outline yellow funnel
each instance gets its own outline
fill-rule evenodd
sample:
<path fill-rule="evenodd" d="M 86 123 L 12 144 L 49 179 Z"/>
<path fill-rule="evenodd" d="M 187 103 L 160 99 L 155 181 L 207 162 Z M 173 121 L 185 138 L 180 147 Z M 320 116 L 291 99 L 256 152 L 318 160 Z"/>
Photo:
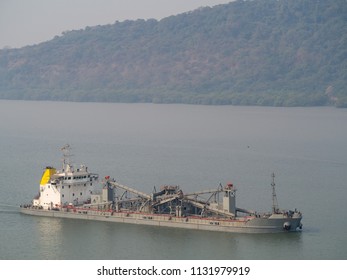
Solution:
<path fill-rule="evenodd" d="M 54 175 L 56 173 L 56 169 L 51 167 L 46 167 L 46 168 L 42 176 L 41 180 L 40 185 L 44 185 L 48 183 L 52 175 Z"/>

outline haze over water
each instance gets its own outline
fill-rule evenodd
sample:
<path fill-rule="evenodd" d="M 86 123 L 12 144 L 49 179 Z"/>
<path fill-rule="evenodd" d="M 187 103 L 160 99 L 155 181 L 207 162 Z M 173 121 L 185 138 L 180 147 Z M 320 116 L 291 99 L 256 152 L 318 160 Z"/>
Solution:
<path fill-rule="evenodd" d="M 347 110 L 331 108 L 289 108 L 129 104 L 0 101 L 0 234 L 0 259 L 347 259 L 347 222 L 343 215 L 347 212 L 346 202 L 347 162 Z M 121 183 L 148 192 L 165 184 L 179 185 L 186 192 L 212 188 L 232 180 L 237 189 L 237 207 L 265 211 L 271 211 L 271 173 L 275 171 L 278 201 L 280 208 L 291 209 L 298 208 L 303 214 L 303 232 L 290 234 L 271 234 L 259 235 L 219 233 L 89 221 L 77 221 L 20 215 L 13 206 L 29 202 L 38 193 L 40 177 L 45 166 L 50 165 L 60 168 L 62 155 L 60 149 L 66 142 L 72 146 L 73 160 L 76 164 L 86 164 L 92 172 L 99 173 L 101 178 L 109 174 Z"/>

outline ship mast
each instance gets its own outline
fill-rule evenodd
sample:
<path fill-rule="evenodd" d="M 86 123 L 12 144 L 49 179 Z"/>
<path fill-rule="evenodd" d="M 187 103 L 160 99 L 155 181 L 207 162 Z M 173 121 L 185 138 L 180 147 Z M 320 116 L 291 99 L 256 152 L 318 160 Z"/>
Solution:
<path fill-rule="evenodd" d="M 272 189 L 272 211 L 273 213 L 277 213 L 279 208 L 278 209 L 278 204 L 275 188 L 275 175 L 276 174 L 272 173 L 272 181 L 271 185 Z"/>
<path fill-rule="evenodd" d="M 66 172 L 70 171 L 71 166 L 70 165 L 70 159 L 71 155 L 70 150 L 71 149 L 69 144 L 65 144 L 61 149 L 61 150 L 63 153 L 63 163 L 62 170 Z"/>

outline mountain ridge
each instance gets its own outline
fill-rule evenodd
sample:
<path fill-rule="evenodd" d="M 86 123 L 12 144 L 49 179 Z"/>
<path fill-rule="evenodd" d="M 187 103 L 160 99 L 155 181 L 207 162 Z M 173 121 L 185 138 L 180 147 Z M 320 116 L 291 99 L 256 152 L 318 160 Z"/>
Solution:
<path fill-rule="evenodd" d="M 334 105 L 340 107 L 347 107 L 347 31 L 347 2 L 343 0 L 329 0 L 322 2 L 311 0 L 267 0 L 245 1 L 239 0 L 228 4 L 206 7 L 160 20 L 131 20 L 66 32 L 47 42 L 18 49 L 0 50 L 0 99 L 81 101 L 216 104 L 283 106 L 315 106 Z"/>

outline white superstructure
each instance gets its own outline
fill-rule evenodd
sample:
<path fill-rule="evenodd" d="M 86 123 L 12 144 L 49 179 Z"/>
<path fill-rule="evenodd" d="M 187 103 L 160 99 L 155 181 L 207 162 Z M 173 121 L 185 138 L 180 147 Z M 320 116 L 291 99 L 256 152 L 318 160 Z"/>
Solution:
<path fill-rule="evenodd" d="M 90 199 L 95 187 L 98 182 L 98 175 L 89 172 L 86 166 L 82 165 L 78 168 L 75 168 L 70 162 L 70 148 L 68 144 L 61 149 L 64 153 L 63 165 L 61 170 L 57 170 L 52 167 L 46 167 L 41 179 L 39 195 L 33 200 L 33 206 L 39 207 L 48 210 L 60 209 L 64 206 L 71 204 L 75 206 L 82 205 L 85 203 L 90 203 Z"/>

